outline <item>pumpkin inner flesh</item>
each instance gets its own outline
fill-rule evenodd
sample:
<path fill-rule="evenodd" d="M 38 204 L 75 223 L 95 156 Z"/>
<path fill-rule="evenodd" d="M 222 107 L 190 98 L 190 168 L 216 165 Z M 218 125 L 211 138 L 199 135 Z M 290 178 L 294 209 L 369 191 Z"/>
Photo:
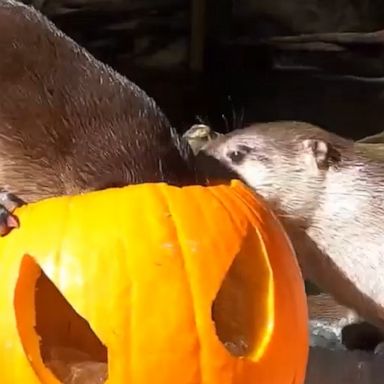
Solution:
<path fill-rule="evenodd" d="M 224 279 L 212 306 L 212 317 L 215 323 L 217 336 L 232 355 L 237 356 L 242 356 L 257 360 L 270 340 L 274 322 L 273 297 L 273 287 L 271 273 L 265 253 L 260 245 L 260 241 L 254 231 L 249 231 L 240 250 L 234 259 Z"/>
<path fill-rule="evenodd" d="M 33 268 L 36 278 L 34 283 L 32 296 L 20 289 L 16 290 L 15 305 L 16 318 L 21 341 L 35 371 L 43 383 L 51 384 L 58 381 L 50 381 L 46 368 L 62 383 L 69 384 L 101 384 L 106 382 L 108 366 L 106 348 L 91 329 L 87 321 L 79 315 L 75 311 L 53 283 L 31 257 L 24 256 L 24 267 L 20 269 L 18 285 L 27 288 L 23 283 L 23 279 L 29 280 Z M 35 340 L 39 340 L 38 356 L 36 356 L 37 350 Z M 25 268 L 25 263 L 29 264 L 30 268 Z"/>

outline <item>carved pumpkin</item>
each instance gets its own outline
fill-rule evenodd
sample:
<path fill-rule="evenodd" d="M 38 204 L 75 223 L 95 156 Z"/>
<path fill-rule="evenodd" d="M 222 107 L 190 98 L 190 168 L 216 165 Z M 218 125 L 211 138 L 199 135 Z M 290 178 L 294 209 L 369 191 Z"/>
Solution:
<path fill-rule="evenodd" d="M 300 272 L 289 242 L 279 223 L 264 203 L 237 180 L 228 185 L 176 187 L 163 184 L 145 184 L 69 197 L 59 197 L 24 206 L 16 212 L 22 225 L 0 240 L 1 269 L 0 310 L 0 375 L 2 384 L 64 383 L 165 384 L 303 383 L 308 350 L 306 301 Z"/>

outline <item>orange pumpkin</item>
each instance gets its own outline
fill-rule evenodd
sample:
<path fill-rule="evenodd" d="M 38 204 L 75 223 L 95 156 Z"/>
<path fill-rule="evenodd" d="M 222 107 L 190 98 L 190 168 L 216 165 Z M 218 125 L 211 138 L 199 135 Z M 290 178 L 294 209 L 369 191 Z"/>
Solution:
<path fill-rule="evenodd" d="M 137 185 L 76 196 L 55 198 L 24 206 L 17 211 L 21 226 L 0 240 L 1 267 L 0 298 L 0 376 L 2 384 L 67 383 L 176 384 L 284 384 L 303 383 L 308 352 L 306 299 L 301 275 L 290 244 L 280 224 L 263 202 L 237 180 L 225 185 L 176 187 L 161 183 Z"/>

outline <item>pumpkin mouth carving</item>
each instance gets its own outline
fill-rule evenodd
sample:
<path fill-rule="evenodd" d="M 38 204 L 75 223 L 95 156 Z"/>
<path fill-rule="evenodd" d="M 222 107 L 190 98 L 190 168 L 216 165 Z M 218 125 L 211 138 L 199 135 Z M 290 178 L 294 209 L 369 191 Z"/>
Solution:
<path fill-rule="evenodd" d="M 250 250 L 255 250 L 260 242 L 255 232 L 249 232 L 240 250 L 235 257 L 223 280 L 220 288 L 212 306 L 212 318 L 215 324 L 217 336 L 231 354 L 237 357 L 246 357 L 255 361 L 262 355 L 271 337 L 274 324 L 274 308 L 272 274 L 267 258 L 262 263 Z M 258 255 L 263 255 L 263 249 L 259 250 Z"/>
<path fill-rule="evenodd" d="M 23 347 L 32 367 L 42 383 L 87 384 L 101 384 L 106 382 L 107 378 L 108 364 L 107 349 L 92 330 L 88 322 L 77 313 L 32 257 L 25 255 L 22 260 L 15 292 L 14 303 L 17 327 Z"/>

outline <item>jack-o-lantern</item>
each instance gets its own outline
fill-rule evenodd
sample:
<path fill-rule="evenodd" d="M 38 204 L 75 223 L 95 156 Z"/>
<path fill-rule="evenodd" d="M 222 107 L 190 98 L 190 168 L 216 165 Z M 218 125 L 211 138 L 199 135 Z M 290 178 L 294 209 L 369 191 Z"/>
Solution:
<path fill-rule="evenodd" d="M 138 185 L 75 196 L 54 198 L 27 205 L 16 211 L 21 226 L 0 239 L 1 272 L 0 293 L 0 384 L 69 383 L 157 384 L 284 384 L 303 383 L 308 351 L 306 302 L 301 275 L 290 244 L 280 224 L 263 202 L 237 180 L 225 185 L 176 187 L 162 183 Z"/>

